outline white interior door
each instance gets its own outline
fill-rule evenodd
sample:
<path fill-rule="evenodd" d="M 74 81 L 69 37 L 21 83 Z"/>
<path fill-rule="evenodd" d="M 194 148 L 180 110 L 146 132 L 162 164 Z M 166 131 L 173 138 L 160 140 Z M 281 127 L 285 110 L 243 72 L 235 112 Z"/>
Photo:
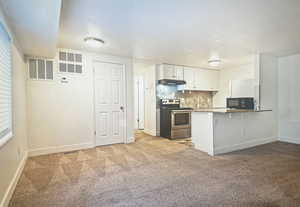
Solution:
<path fill-rule="evenodd" d="M 95 107 L 96 145 L 105 145 L 125 142 L 126 121 L 125 110 L 125 92 L 124 67 L 122 64 L 100 62 L 96 61 L 98 62 L 94 62 L 95 90 Z"/>

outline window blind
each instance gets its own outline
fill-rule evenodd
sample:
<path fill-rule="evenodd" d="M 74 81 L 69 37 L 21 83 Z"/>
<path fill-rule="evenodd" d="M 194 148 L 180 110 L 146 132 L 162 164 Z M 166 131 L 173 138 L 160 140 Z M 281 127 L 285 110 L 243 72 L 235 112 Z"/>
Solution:
<path fill-rule="evenodd" d="M 0 147 L 12 137 L 12 106 L 11 108 L 12 102 L 12 82 L 11 59 L 11 44 L 10 38 L 3 25 L 0 22 Z"/>

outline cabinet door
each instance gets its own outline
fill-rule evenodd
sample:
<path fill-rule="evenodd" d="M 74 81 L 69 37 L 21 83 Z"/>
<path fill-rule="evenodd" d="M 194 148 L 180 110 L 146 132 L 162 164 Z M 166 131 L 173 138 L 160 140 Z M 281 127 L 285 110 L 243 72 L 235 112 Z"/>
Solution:
<path fill-rule="evenodd" d="M 163 78 L 161 79 L 176 79 L 176 73 L 175 75 L 174 65 L 163 64 L 162 71 L 162 76 Z"/>
<path fill-rule="evenodd" d="M 193 68 L 185 67 L 184 68 L 184 80 L 186 81 L 185 90 L 193 90 L 195 86 L 194 85 L 194 70 Z"/>
<path fill-rule="evenodd" d="M 208 83 L 207 74 L 207 70 L 205 70 L 197 68 L 196 70 L 195 68 L 194 75 L 194 80 L 195 78 L 194 84 L 194 88 L 195 90 L 199 90 L 203 91 L 208 90 Z"/>
<path fill-rule="evenodd" d="M 194 74 L 195 80 L 195 90 L 206 91 L 214 91 L 218 90 L 218 85 L 219 71 L 214 70 L 202 69 L 195 69 L 195 76 Z"/>
<path fill-rule="evenodd" d="M 202 89 L 205 90 L 210 91 L 214 91 L 218 90 L 219 75 L 219 71 L 213 70 L 209 70 L 205 69 L 204 71 L 203 69 L 203 76 L 205 77 L 205 81 L 203 82 L 204 84 L 202 85 Z"/>
<path fill-rule="evenodd" d="M 219 71 L 215 70 L 206 70 L 208 71 L 207 73 L 208 85 L 209 83 L 208 88 L 210 90 L 217 91 L 219 88 Z"/>
<path fill-rule="evenodd" d="M 176 76 L 176 80 L 184 80 L 183 75 L 184 77 L 184 71 L 183 66 L 174 66 L 174 68 Z"/>

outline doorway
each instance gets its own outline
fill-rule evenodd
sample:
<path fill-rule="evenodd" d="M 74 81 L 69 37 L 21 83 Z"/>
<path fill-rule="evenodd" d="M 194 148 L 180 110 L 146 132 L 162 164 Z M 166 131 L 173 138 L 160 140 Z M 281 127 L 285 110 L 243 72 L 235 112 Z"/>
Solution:
<path fill-rule="evenodd" d="M 95 61 L 94 64 L 94 78 L 95 100 L 95 130 L 96 136 L 95 142 L 96 146 L 120 143 L 125 143 L 126 127 L 126 110 L 125 106 L 126 100 L 125 66 L 123 64 Z"/>

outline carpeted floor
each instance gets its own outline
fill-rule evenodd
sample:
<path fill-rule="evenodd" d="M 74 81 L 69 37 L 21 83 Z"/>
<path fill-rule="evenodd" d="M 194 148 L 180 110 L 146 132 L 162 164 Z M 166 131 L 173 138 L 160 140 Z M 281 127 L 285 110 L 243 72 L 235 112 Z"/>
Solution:
<path fill-rule="evenodd" d="M 140 206 L 159 207 L 176 206 L 180 207 L 191 206 L 199 207 L 204 206 L 216 207 L 223 206 L 238 207 L 255 207 L 300 206 L 300 146 L 286 143 L 277 142 L 241 151 L 220 156 L 212 157 L 194 149 L 186 142 L 175 142 L 138 133 L 136 143 L 125 145 L 117 145 L 98 147 L 93 149 L 35 157 L 29 159 L 11 201 L 10 206 L 38 207 L 59 207 L 63 206 L 78 207 L 89 207 Z"/>

